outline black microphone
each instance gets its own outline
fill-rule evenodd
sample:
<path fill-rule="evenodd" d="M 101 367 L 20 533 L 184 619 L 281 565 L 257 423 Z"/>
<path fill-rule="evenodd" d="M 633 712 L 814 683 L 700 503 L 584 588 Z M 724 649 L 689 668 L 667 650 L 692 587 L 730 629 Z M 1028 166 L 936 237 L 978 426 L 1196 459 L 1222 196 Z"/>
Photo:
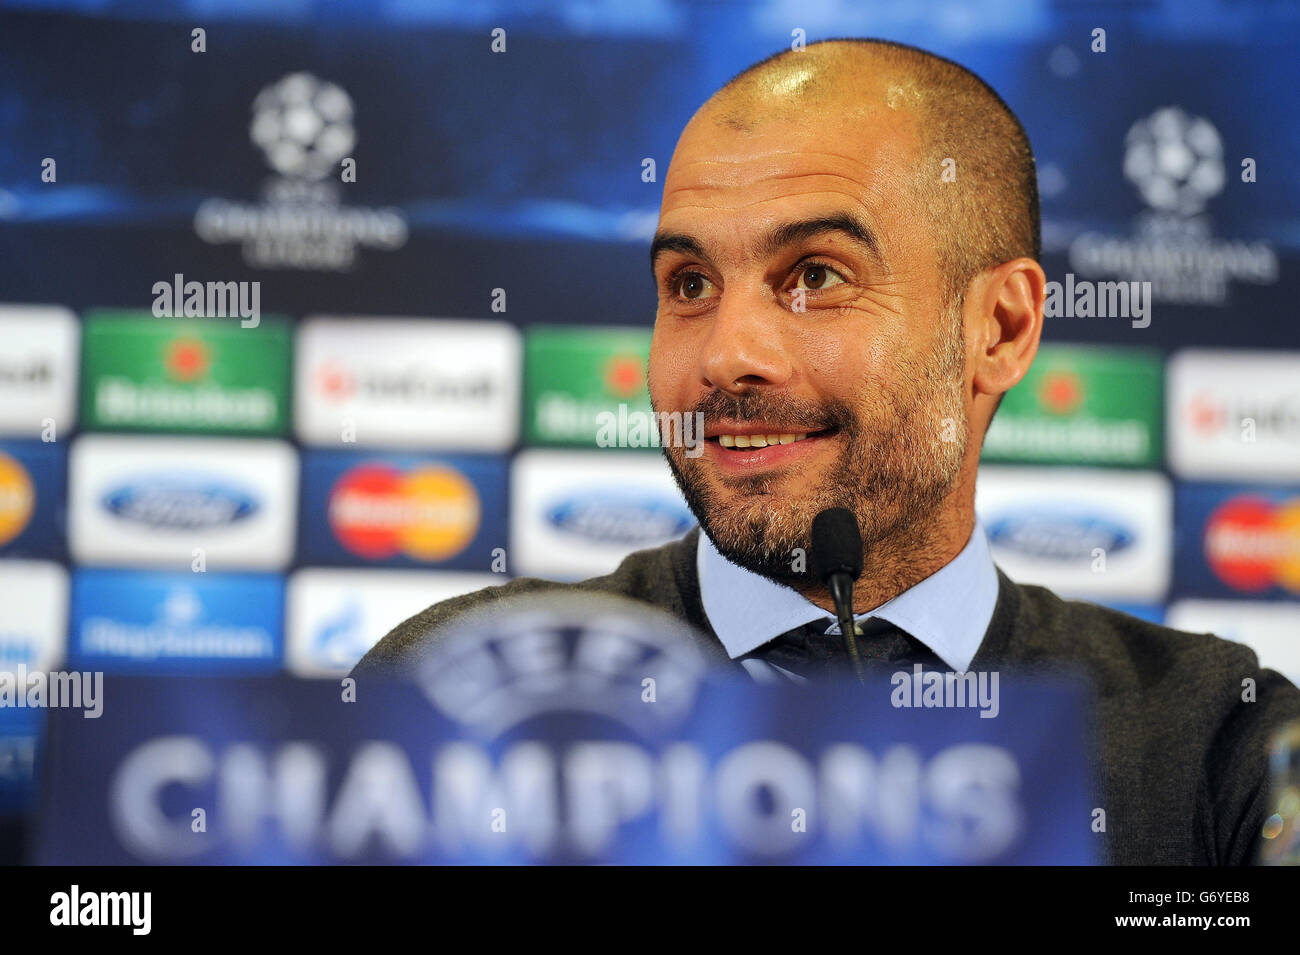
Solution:
<path fill-rule="evenodd" d="M 863 553 L 860 531 L 855 515 L 846 508 L 830 508 L 819 512 L 813 522 L 811 532 L 811 559 L 815 576 L 826 585 L 832 598 L 847 652 L 859 682 L 864 682 L 864 673 L 856 639 L 856 629 L 853 619 L 853 583 L 862 575 Z"/>

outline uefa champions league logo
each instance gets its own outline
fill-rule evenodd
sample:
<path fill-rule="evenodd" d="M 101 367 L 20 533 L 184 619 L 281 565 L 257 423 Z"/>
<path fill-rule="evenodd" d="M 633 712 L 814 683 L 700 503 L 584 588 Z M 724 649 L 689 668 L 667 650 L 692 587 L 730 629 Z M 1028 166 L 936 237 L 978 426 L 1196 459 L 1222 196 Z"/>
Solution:
<path fill-rule="evenodd" d="M 1080 233 L 1069 242 L 1069 272 L 1089 281 L 1113 276 L 1125 283 L 1150 283 L 1149 303 L 1229 307 L 1233 285 L 1240 283 L 1263 286 L 1276 284 L 1279 274 L 1279 257 L 1270 242 L 1243 236 L 1217 237 L 1207 208 L 1211 200 L 1227 189 L 1229 168 L 1222 137 L 1211 120 L 1170 104 L 1136 120 L 1125 135 L 1122 173 L 1136 189 L 1145 206 L 1135 217 L 1130 230 L 1101 229 Z M 1251 159 L 1242 157 L 1243 170 Z M 1254 182 L 1243 173 L 1242 182 Z"/>
<path fill-rule="evenodd" d="M 656 608 L 608 594 L 585 592 L 572 594 L 515 596 L 481 608 L 434 643 L 416 668 L 416 681 L 432 705 L 446 716 L 489 740 L 533 720 L 565 719 L 581 713 L 645 737 L 655 737 L 682 723 L 692 710 L 709 664 L 687 625 Z"/>
<path fill-rule="evenodd" d="M 399 208 L 366 208 L 343 203 L 348 183 L 357 182 L 359 159 L 352 153 L 358 140 L 353 99 L 341 86 L 306 72 L 294 72 L 264 86 L 252 100 L 249 139 L 262 153 L 274 176 L 262 184 L 259 203 L 210 197 L 201 203 L 194 217 L 195 234 L 206 243 L 240 245 L 245 263 L 254 268 L 346 272 L 356 267 L 359 249 L 394 251 L 406 245 L 409 225 Z"/>
<path fill-rule="evenodd" d="M 1216 128 L 1204 117 L 1190 117 L 1179 107 L 1165 107 L 1134 123 L 1127 134 L 1124 167 L 1124 176 L 1137 187 L 1144 200 L 1157 211 L 1191 217 L 1203 211 L 1209 199 L 1223 190 L 1225 182 L 1222 141 Z"/>
<path fill-rule="evenodd" d="M 319 180 L 337 170 L 341 160 L 348 156 L 356 142 L 352 100 L 342 88 L 305 72 L 288 75 L 263 89 L 252 102 L 251 141 L 262 149 L 269 165 L 277 172 L 288 177 Z"/>

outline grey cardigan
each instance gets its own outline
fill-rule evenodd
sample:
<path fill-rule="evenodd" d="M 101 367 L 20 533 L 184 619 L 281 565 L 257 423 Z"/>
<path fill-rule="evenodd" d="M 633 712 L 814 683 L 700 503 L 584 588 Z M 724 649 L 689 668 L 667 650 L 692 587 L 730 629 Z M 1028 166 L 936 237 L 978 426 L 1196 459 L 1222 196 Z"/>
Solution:
<path fill-rule="evenodd" d="M 1089 603 L 1063 600 L 1045 588 L 1015 584 L 999 570 L 999 597 L 988 629 L 969 670 L 1084 670 L 1093 684 L 1100 763 L 1098 806 L 1106 812 L 1100 857 L 1113 864 L 1248 864 L 1254 858 L 1268 798 L 1267 743 L 1272 732 L 1291 720 L 1300 720 L 1300 690 L 1275 671 L 1262 668 L 1250 647 L 1210 635 L 1179 632 Z M 437 603 L 392 629 L 362 660 L 353 673 L 359 677 L 403 672 L 448 622 L 493 600 L 535 592 L 574 590 L 612 593 L 654 605 L 693 625 L 707 637 L 706 649 L 720 665 L 733 665 L 704 614 L 696 568 L 697 527 L 679 541 L 630 554 L 612 574 L 573 584 L 523 578 Z M 1254 680 L 1255 702 L 1243 702 L 1243 680 Z M 1091 817 L 1076 823 L 1092 827 Z"/>

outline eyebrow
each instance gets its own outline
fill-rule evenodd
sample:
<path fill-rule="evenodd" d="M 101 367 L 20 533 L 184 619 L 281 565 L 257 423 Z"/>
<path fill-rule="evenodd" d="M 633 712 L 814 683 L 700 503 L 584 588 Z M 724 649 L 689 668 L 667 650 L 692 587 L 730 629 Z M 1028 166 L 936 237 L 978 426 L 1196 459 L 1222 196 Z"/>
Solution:
<path fill-rule="evenodd" d="M 860 247 L 877 265 L 885 265 L 879 241 L 874 231 L 856 216 L 846 212 L 839 212 L 778 225 L 769 230 L 756 244 L 755 251 L 758 258 L 768 258 L 787 246 L 831 233 L 838 233 L 847 237 Z M 672 232 L 657 232 L 650 249 L 650 263 L 652 275 L 659 257 L 666 252 L 676 252 L 710 262 L 710 258 L 699 240 L 689 234 Z"/>

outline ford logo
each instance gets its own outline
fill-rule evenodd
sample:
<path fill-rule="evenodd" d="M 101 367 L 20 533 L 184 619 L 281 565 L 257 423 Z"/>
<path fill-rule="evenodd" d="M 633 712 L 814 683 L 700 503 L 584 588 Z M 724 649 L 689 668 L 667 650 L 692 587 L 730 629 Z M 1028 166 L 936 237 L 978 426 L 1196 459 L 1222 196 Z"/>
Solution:
<path fill-rule="evenodd" d="M 595 492 L 565 498 L 553 504 L 546 512 L 546 519 L 556 529 L 598 542 L 630 546 L 643 546 L 662 543 L 680 536 L 694 525 L 694 518 L 680 503 L 671 500 L 629 495 Z"/>
<path fill-rule="evenodd" d="M 1135 533 L 1116 522 L 1095 516 L 1061 514 L 1031 513 L 1001 517 L 989 525 L 989 538 L 992 544 L 1027 556 L 1060 561 L 1091 559 L 1098 548 L 1111 555 L 1129 548 L 1135 540 Z"/>
<path fill-rule="evenodd" d="M 158 529 L 198 530 L 229 525 L 245 519 L 256 513 L 260 507 L 250 493 L 239 488 L 208 481 L 164 477 L 155 479 L 143 478 L 110 491 L 102 498 L 103 506 L 118 518 Z"/>

